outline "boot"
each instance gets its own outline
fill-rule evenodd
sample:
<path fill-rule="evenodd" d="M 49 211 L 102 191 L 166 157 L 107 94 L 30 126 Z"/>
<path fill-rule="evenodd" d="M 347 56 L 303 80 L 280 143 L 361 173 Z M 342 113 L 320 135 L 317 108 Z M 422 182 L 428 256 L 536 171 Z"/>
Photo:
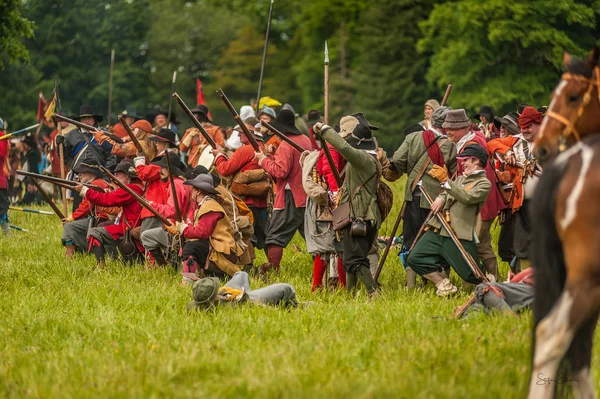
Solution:
<path fill-rule="evenodd" d="M 437 289 L 435 294 L 441 297 L 447 297 L 454 294 L 458 291 L 458 288 L 452 284 L 451 283 L 449 279 L 445 278 L 444 279 L 437 283 L 436 286 Z"/>
<path fill-rule="evenodd" d="M 347 287 L 347 291 L 351 293 L 353 292 L 357 284 L 358 279 L 356 274 L 351 272 L 346 272 Z"/>
<path fill-rule="evenodd" d="M 357 277 L 365 286 L 369 295 L 370 295 L 376 291 L 376 284 L 370 271 L 370 267 L 366 266 L 360 266 L 356 272 Z"/>
<path fill-rule="evenodd" d="M 325 272 L 327 266 L 320 256 L 321 255 L 317 255 L 314 260 L 313 273 L 313 281 L 311 289 L 312 293 L 318 288 L 322 288 L 322 283 Z"/>
<path fill-rule="evenodd" d="M 104 267 L 106 266 L 105 261 L 104 250 L 102 246 L 94 245 L 90 248 L 90 252 L 94 254 L 96 258 L 97 262 L 98 267 Z"/>
<path fill-rule="evenodd" d="M 76 252 L 76 247 L 72 244 L 66 244 L 65 247 L 65 255 L 68 260 L 72 260 Z"/>
<path fill-rule="evenodd" d="M 494 257 L 495 258 L 490 258 L 483 261 L 483 264 L 486 270 L 486 273 L 489 274 L 493 275 L 495 279 L 495 281 L 499 281 L 498 267 L 498 263 L 496 258 Z"/>
<path fill-rule="evenodd" d="M 281 261 L 283 254 L 283 247 L 282 247 L 275 245 L 268 245 L 267 247 L 267 251 L 268 263 L 277 271 L 279 271 Z"/>
<path fill-rule="evenodd" d="M 163 253 L 161 249 L 159 248 L 154 248 L 156 249 L 151 249 L 150 252 L 152 255 L 154 259 L 155 263 L 155 265 L 162 267 L 167 266 L 167 262 L 166 261 Z"/>
<path fill-rule="evenodd" d="M 410 290 L 411 289 L 415 288 L 416 284 L 416 273 L 412 268 L 408 267 L 406 269 L 406 274 L 407 286 Z"/>

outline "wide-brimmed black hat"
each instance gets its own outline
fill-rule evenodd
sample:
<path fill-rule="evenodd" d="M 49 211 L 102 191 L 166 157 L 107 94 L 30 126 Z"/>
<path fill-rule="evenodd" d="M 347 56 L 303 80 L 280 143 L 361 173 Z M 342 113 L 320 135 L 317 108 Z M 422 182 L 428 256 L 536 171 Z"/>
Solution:
<path fill-rule="evenodd" d="M 502 125 L 506 128 L 511 135 L 517 135 L 520 133 L 520 129 L 518 125 L 518 115 L 515 113 L 510 113 L 502 117 L 495 116 L 494 120 L 494 124 L 499 130 Z"/>
<path fill-rule="evenodd" d="M 421 132 L 425 131 L 425 129 L 422 125 L 418 124 L 413 124 L 406 127 L 403 132 L 405 136 L 405 137 L 409 135 L 414 133 Z"/>
<path fill-rule="evenodd" d="M 23 139 L 23 142 L 29 146 L 30 147 L 35 147 L 37 143 L 36 142 L 35 136 L 33 133 L 29 132 L 28 132 Z"/>
<path fill-rule="evenodd" d="M 365 124 L 359 123 L 354 129 L 351 134 L 344 139 L 354 148 L 362 150 L 376 150 L 376 144 L 373 138 L 371 129 Z"/>
<path fill-rule="evenodd" d="M 129 117 L 134 118 L 137 122 L 137 120 L 142 119 L 142 117 L 136 114 L 136 111 L 134 107 L 129 106 L 120 114 L 124 117 Z"/>
<path fill-rule="evenodd" d="M 94 107 L 91 105 L 82 105 L 80 108 L 79 116 L 74 116 L 76 117 L 72 118 L 79 121 L 81 118 L 86 117 L 93 117 L 98 123 L 102 121 L 103 120 L 103 116 L 96 114 L 95 115 Z"/>
<path fill-rule="evenodd" d="M 122 172 L 125 173 L 132 178 L 138 178 L 135 166 L 132 160 L 127 159 L 123 159 L 115 168 L 114 173 L 118 172 Z"/>
<path fill-rule="evenodd" d="M 358 112 L 350 115 L 353 116 L 358 119 L 359 123 L 364 125 L 368 126 L 370 130 L 379 130 L 379 127 L 371 124 L 366 118 L 362 112 Z"/>
<path fill-rule="evenodd" d="M 473 117 L 476 119 L 480 121 L 481 121 L 480 116 L 485 116 L 488 121 L 488 122 L 492 122 L 494 119 L 494 114 L 492 106 L 484 105 L 482 107 L 481 105 L 479 112 Z"/>
<path fill-rule="evenodd" d="M 171 130 L 166 128 L 162 128 L 156 135 L 149 136 L 149 140 L 157 142 L 167 142 L 169 143 L 169 147 L 173 148 L 177 146 L 175 142 L 177 139 L 176 134 Z"/>
<path fill-rule="evenodd" d="M 208 174 L 208 170 L 205 166 L 201 165 L 199 165 L 193 168 L 188 167 L 188 169 L 183 176 L 186 180 L 192 180 L 198 176 L 199 175 L 204 174 Z"/>
<path fill-rule="evenodd" d="M 172 152 L 168 152 L 167 157 L 168 155 L 170 161 L 172 174 L 176 176 L 183 176 L 184 174 L 182 170 L 183 166 L 179 158 L 176 154 Z M 151 163 L 161 167 L 168 168 L 166 159 L 164 155 L 157 161 Z"/>
<path fill-rule="evenodd" d="M 74 172 L 79 174 L 82 173 L 89 173 L 93 174 L 97 177 L 103 177 L 103 174 L 99 168 L 99 165 L 97 161 L 89 161 L 86 163 L 81 163 L 75 167 L 73 169 Z"/>
<path fill-rule="evenodd" d="M 470 144 L 463 149 L 457 156 L 457 158 L 475 157 L 477 159 L 481 162 L 483 168 L 485 168 L 487 164 L 489 156 L 487 151 L 479 144 Z"/>
<path fill-rule="evenodd" d="M 299 135 L 303 134 L 295 127 L 295 115 L 292 111 L 285 109 L 286 110 L 281 110 L 274 120 L 271 123 L 272 126 L 284 134 Z"/>
<path fill-rule="evenodd" d="M 206 174 L 199 174 L 196 178 L 184 181 L 184 185 L 189 185 L 197 189 L 210 194 L 218 194 L 214 187 L 213 179 L 210 175 Z"/>
<path fill-rule="evenodd" d="M 209 116 L 208 117 L 209 110 L 207 106 L 203 104 L 200 104 L 195 107 L 191 109 L 192 114 L 201 114 L 205 116 L 209 122 L 213 123 L 212 122 Z"/>

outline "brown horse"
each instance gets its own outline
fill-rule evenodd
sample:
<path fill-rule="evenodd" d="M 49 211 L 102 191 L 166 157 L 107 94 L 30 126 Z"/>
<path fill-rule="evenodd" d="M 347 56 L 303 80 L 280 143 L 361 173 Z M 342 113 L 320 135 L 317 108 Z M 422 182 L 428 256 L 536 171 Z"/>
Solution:
<path fill-rule="evenodd" d="M 536 142 L 536 154 L 545 162 L 545 168 L 537 186 L 532 209 L 533 232 L 531 253 L 536 283 L 535 301 L 533 307 L 535 331 L 534 335 L 533 366 L 529 390 L 529 398 L 553 398 L 557 391 L 574 389 L 577 397 L 591 398 L 595 397 L 590 371 L 593 337 L 600 311 L 600 189 L 600 142 L 600 106 L 598 91 L 600 83 L 599 52 L 596 48 L 586 62 L 565 58 L 566 73 L 554 92 L 552 101 Z"/>

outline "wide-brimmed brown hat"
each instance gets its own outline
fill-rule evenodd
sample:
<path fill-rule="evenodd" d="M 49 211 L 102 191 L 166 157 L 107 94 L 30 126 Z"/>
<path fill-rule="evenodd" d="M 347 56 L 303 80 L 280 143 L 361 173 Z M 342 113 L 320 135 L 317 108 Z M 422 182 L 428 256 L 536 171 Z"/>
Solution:
<path fill-rule="evenodd" d="M 510 113 L 502 117 L 495 116 L 494 120 L 494 124 L 499 130 L 501 126 L 504 126 L 507 131 L 512 135 L 517 135 L 521 132 L 518 126 L 518 115 L 515 113 Z"/>
<path fill-rule="evenodd" d="M 189 185 L 197 189 L 210 194 L 219 194 L 215 188 L 213 179 L 210 175 L 206 174 L 201 174 L 193 179 L 187 180 L 183 183 L 186 185 Z"/>
<path fill-rule="evenodd" d="M 192 113 L 193 114 L 200 114 L 204 115 L 209 122 L 212 123 L 212 122 L 209 116 L 208 117 L 209 110 L 207 106 L 203 104 L 200 104 L 190 110 Z"/>
<path fill-rule="evenodd" d="M 472 123 L 465 110 L 463 109 L 459 109 L 453 110 L 447 112 L 445 121 L 442 127 L 446 129 L 455 130 L 462 129 L 470 127 Z"/>

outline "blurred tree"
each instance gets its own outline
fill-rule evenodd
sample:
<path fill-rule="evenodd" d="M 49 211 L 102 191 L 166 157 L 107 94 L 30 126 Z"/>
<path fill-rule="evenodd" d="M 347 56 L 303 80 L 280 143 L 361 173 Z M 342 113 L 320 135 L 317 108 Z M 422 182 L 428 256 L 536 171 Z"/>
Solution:
<path fill-rule="evenodd" d="M 22 39 L 32 37 L 34 32 L 34 23 L 22 15 L 23 4 L 22 0 L 3 0 L 0 4 L 0 71 L 4 69 L 6 60 L 10 63 L 20 60 L 28 61 L 29 57 L 27 49 Z"/>

